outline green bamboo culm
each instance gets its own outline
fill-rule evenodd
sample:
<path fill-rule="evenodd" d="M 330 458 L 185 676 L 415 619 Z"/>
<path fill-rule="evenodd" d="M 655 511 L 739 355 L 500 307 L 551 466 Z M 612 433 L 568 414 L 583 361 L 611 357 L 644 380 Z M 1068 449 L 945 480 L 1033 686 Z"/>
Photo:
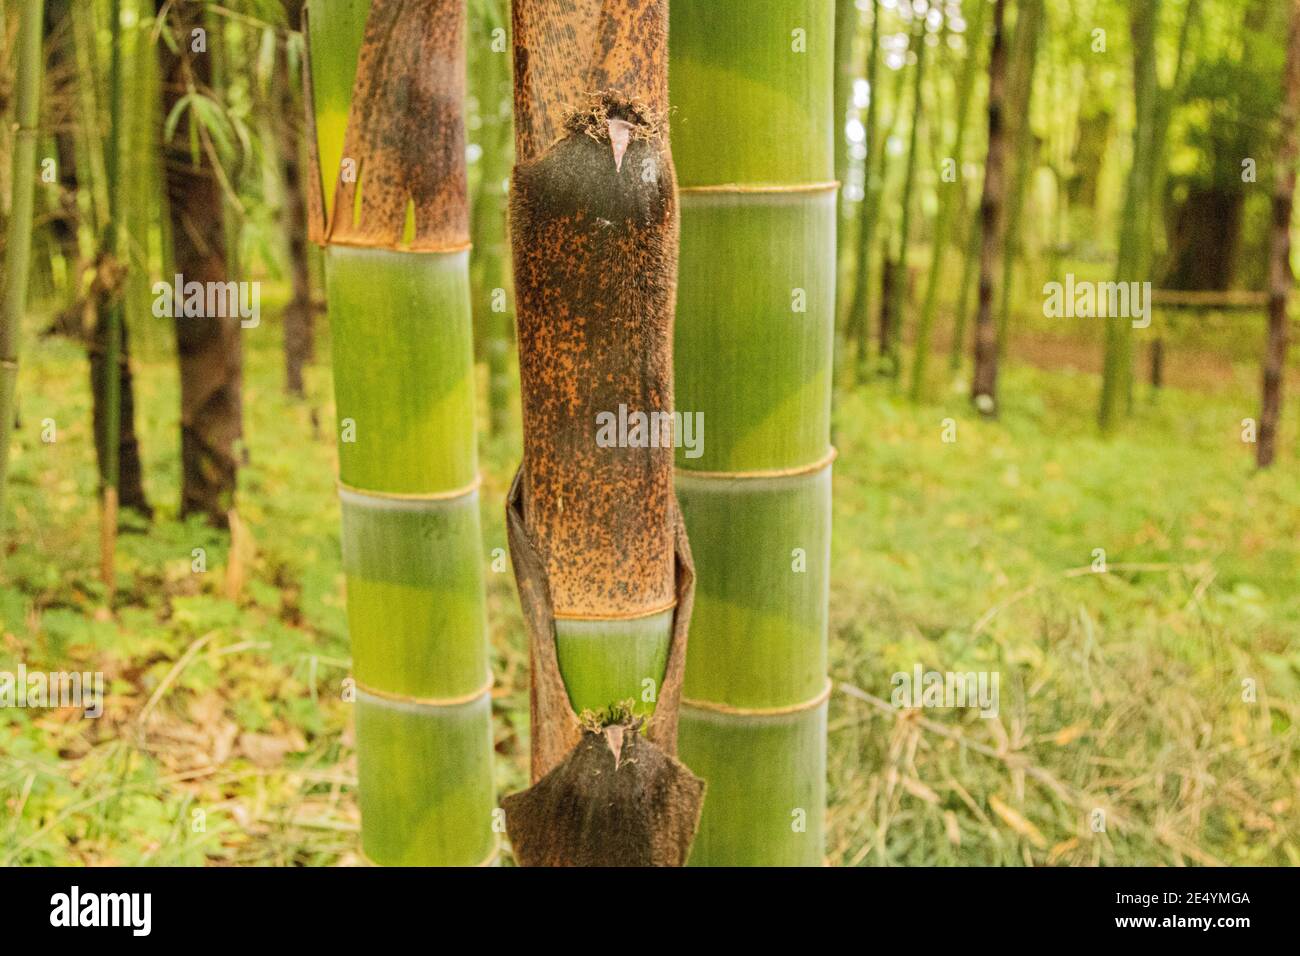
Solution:
<path fill-rule="evenodd" d="M 889 378 L 897 380 L 901 377 L 901 353 L 902 331 L 905 320 L 904 310 L 909 284 L 909 271 L 908 267 L 912 217 L 914 205 L 913 197 L 919 153 L 919 133 L 923 111 L 923 85 L 926 60 L 926 18 L 915 16 L 910 45 L 915 48 L 915 68 L 908 150 L 902 194 L 900 200 L 902 206 L 898 254 L 893 267 L 897 273 L 890 292 L 889 314 L 893 317 L 886 327 L 881 345 L 883 354 L 882 370 Z"/>
<path fill-rule="evenodd" d="M 954 179 L 941 178 L 939 211 L 935 224 L 931 260 L 917 333 L 910 385 L 910 397 L 913 402 L 920 402 L 924 394 L 932 331 L 937 308 L 939 281 L 944 269 L 949 242 L 954 238 L 951 234 L 953 216 L 959 204 L 960 191 L 965 189 L 962 167 L 965 137 L 976 72 L 982 47 L 985 18 L 989 5 L 987 0 L 973 0 L 964 40 L 965 56 L 957 85 L 956 124 L 949 158 L 955 163 Z M 954 311 L 962 312 L 964 295 L 960 294 Z M 967 276 L 963 275 L 963 285 L 965 289 Z M 960 341 L 960 331 L 954 332 Z"/>
<path fill-rule="evenodd" d="M 26 304 L 32 241 L 37 126 L 43 69 L 41 44 L 44 0 L 26 0 L 21 8 L 16 47 L 16 85 L 12 169 L 12 200 L 7 229 L 0 301 L 0 532 L 5 524 L 4 494 L 7 483 L 8 456 L 14 415 L 18 357 L 18 343 Z"/>
<path fill-rule="evenodd" d="M 339 436 L 341 534 L 356 687 L 356 727 L 363 853 L 380 865 L 480 865 L 494 860 L 491 703 L 479 508 L 463 118 L 465 12 L 462 0 L 307 0 L 305 29 L 309 47 L 308 117 L 314 164 L 308 200 L 313 239 L 324 245 Z"/>
<path fill-rule="evenodd" d="M 513 314 L 510 305 L 510 253 L 506 225 L 508 192 L 506 186 L 513 160 L 513 136 L 511 116 L 512 85 L 508 31 L 508 3 L 504 0 L 479 0 L 476 8 L 478 28 L 475 74 L 480 119 L 481 177 L 473 202 L 473 252 L 472 270 L 475 320 L 488 370 L 488 419 L 491 435 L 504 434 L 510 424 L 514 374 L 511 364 Z"/>
<path fill-rule="evenodd" d="M 820 865 L 824 839 L 831 478 L 830 411 L 835 289 L 836 206 L 832 121 L 834 30 L 832 5 L 816 0 L 675 0 L 670 31 L 673 146 L 681 190 L 681 249 L 675 353 L 677 407 L 685 414 L 702 414 L 706 429 L 702 455 L 678 457 L 677 490 L 697 566 L 697 587 L 679 730 L 681 758 L 709 786 L 691 862 L 696 865 Z"/>

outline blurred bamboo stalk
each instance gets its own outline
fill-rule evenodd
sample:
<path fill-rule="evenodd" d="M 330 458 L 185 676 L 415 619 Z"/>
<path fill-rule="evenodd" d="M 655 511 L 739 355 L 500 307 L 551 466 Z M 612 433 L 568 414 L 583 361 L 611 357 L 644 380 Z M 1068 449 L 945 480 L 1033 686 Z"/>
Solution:
<path fill-rule="evenodd" d="M 9 448 L 14 418 L 21 326 L 26 309 L 32 243 L 37 137 L 41 84 L 43 75 L 42 48 L 42 25 L 45 0 L 24 0 L 20 12 L 16 64 L 15 123 L 11 174 L 12 196 L 6 230 L 5 261 L 3 272 L 3 292 L 0 296 L 0 533 L 5 527 L 5 490 L 7 482 Z"/>

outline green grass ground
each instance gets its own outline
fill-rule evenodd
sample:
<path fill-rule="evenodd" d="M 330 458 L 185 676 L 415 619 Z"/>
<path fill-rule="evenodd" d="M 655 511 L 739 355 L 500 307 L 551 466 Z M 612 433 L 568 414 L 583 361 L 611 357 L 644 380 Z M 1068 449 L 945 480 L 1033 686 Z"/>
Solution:
<path fill-rule="evenodd" d="M 1002 422 L 978 422 L 944 379 L 933 402 L 916 408 L 876 385 L 838 396 L 831 652 L 836 689 L 830 711 L 830 864 L 1300 863 L 1300 486 L 1294 399 L 1277 468 L 1257 475 L 1240 437 L 1240 419 L 1256 414 L 1256 369 L 1244 361 L 1212 388 L 1166 391 L 1155 404 L 1139 392 L 1134 422 L 1109 442 L 1094 433 L 1095 374 L 1013 365 L 1004 377 Z M 241 475 L 240 512 L 256 546 L 238 602 L 225 597 L 226 544 L 201 524 L 176 521 L 178 432 L 175 366 L 161 349 L 138 363 L 137 384 L 147 488 L 160 513 L 151 527 L 130 526 L 120 540 L 117 599 L 109 612 L 97 576 L 97 520 L 86 364 L 79 346 L 27 337 L 9 504 L 13 516 L 0 599 L 0 670 L 102 670 L 109 685 L 105 716 L 91 721 L 70 710 L 0 709 L 0 864 L 353 864 L 359 862 L 350 705 L 342 699 L 349 668 L 334 486 L 335 455 L 328 361 L 311 369 L 307 402 L 283 396 L 278 319 L 268 301 L 268 320 L 246 335 L 245 426 L 249 463 Z M 504 542 L 501 502 L 518 455 L 518 434 L 484 441 L 484 560 L 489 568 L 499 786 L 504 793 L 526 783 L 527 658 Z M 956 710 L 899 711 L 889 706 L 892 674 L 919 665 L 941 671 L 997 671 L 1002 695 L 996 719 Z M 1094 549 L 1105 549 L 1106 574 L 1093 573 Z M 56 441 L 41 442 L 43 420 L 53 419 Z M 195 549 L 203 549 L 207 571 L 194 572 Z"/>

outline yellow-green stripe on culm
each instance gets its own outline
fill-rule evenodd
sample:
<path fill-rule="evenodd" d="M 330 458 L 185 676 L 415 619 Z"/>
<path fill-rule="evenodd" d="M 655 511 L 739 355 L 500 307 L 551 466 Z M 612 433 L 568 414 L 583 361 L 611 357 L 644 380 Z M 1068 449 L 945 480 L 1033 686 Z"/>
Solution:
<path fill-rule="evenodd" d="M 831 477 L 830 412 L 835 286 L 836 195 L 832 157 L 833 5 L 815 0 L 674 0 L 670 35 L 673 150 L 681 187 L 681 249 L 675 346 L 677 409 L 703 415 L 703 454 L 678 453 L 676 486 L 694 557 L 697 581 L 679 729 L 680 758 L 709 785 L 701 825 L 691 856 L 692 865 L 821 865 L 824 849 Z"/>
<path fill-rule="evenodd" d="M 494 859 L 491 705 L 476 439 L 463 122 L 465 12 L 461 0 L 307 0 L 311 105 L 319 195 L 312 196 L 314 238 L 324 245 L 338 427 L 341 542 L 352 648 L 362 854 L 380 866 L 477 866 Z"/>
<path fill-rule="evenodd" d="M 356 704 L 356 734 L 359 762 L 363 852 L 371 862 L 396 866 L 475 866 L 493 859 L 497 841 L 490 825 L 493 796 L 490 694 L 485 692 L 467 703 L 436 706 L 381 697 L 358 689 Z"/>

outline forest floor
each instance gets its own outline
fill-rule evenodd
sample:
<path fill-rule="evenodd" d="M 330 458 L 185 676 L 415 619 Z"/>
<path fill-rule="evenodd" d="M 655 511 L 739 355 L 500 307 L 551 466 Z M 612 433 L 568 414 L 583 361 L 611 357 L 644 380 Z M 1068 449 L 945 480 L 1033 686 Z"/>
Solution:
<path fill-rule="evenodd" d="M 977 421 L 958 387 L 915 407 L 877 383 L 837 397 L 831 652 L 828 860 L 830 864 L 1300 864 L 1300 486 L 1294 399 L 1273 472 L 1257 475 L 1239 423 L 1257 412 L 1257 367 L 1242 359 L 1210 389 L 1167 388 L 1155 402 L 1139 387 L 1134 421 L 1109 441 L 1098 437 L 1093 420 L 1098 380 L 1090 371 L 1011 364 L 1004 377 L 1001 421 Z M 178 409 L 174 363 L 161 349 L 137 362 L 138 422 L 155 522 L 125 521 L 111 613 L 97 578 L 97 516 L 86 363 L 79 345 L 28 334 L 20 385 L 22 422 L 12 461 L 6 583 L 0 589 L 0 669 L 103 671 L 108 694 L 103 717 L 89 721 L 73 710 L 0 708 L 0 864 L 358 864 L 351 710 L 340 689 L 350 670 L 339 549 L 328 341 L 321 341 L 305 402 L 283 395 L 278 321 L 246 333 L 245 426 L 249 462 L 241 475 L 240 514 L 254 545 L 238 600 L 226 597 L 224 538 L 197 522 L 176 521 Z M 511 574 L 488 573 L 500 791 L 523 786 L 527 751 L 527 659 Z M 998 717 L 982 718 L 973 710 L 894 710 L 890 675 L 924 669 L 997 672 L 1001 683 Z M 505 545 L 501 503 L 518 456 L 518 434 L 484 440 L 484 563 Z M 40 440 L 52 418 L 57 440 Z"/>

